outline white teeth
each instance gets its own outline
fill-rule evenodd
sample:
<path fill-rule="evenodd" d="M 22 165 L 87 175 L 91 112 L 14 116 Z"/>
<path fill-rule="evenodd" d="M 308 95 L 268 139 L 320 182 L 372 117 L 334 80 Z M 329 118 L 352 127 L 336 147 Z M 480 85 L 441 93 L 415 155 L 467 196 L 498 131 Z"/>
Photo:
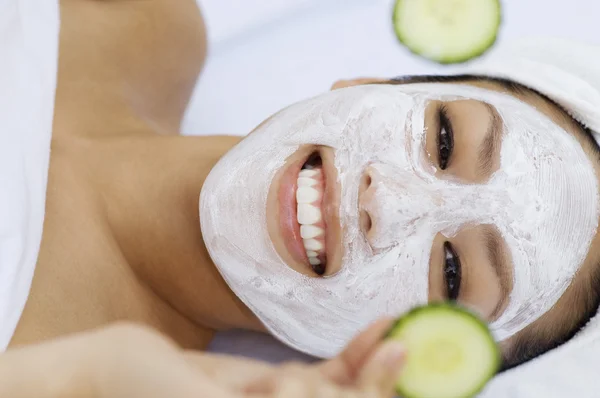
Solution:
<path fill-rule="evenodd" d="M 303 241 L 305 249 L 308 251 L 319 251 L 323 249 L 323 247 L 322 243 L 317 240 L 313 239 L 307 239 Z"/>
<path fill-rule="evenodd" d="M 305 186 L 299 186 L 296 192 L 296 198 L 298 203 L 313 203 L 319 199 L 319 191 L 313 188 Z"/>
<path fill-rule="evenodd" d="M 309 263 L 312 265 L 320 265 L 321 263 L 321 262 L 318 258 L 314 257 L 309 257 Z"/>
<path fill-rule="evenodd" d="M 302 238 L 305 239 L 309 239 L 317 237 L 323 234 L 324 230 L 321 228 L 316 226 L 310 225 L 301 225 L 300 228 L 300 233 Z"/>
<path fill-rule="evenodd" d="M 297 218 L 299 223 L 305 225 L 310 224 L 314 224 L 320 221 L 322 217 L 320 209 L 309 204 L 299 203 L 297 207 Z"/>
<path fill-rule="evenodd" d="M 322 213 L 318 202 L 321 197 L 321 193 L 317 186 L 320 182 L 322 171 L 319 169 L 304 169 L 299 172 L 297 183 L 296 197 L 297 205 L 297 219 L 300 225 L 300 232 L 310 265 L 320 265 L 321 261 L 318 257 L 320 251 L 324 250 L 324 244 L 320 241 L 314 238 L 324 235 L 324 229 L 314 225 L 322 220 Z"/>
<path fill-rule="evenodd" d="M 314 169 L 304 169 L 300 171 L 299 176 L 300 177 L 308 177 L 306 178 L 317 176 L 315 175 L 319 174 L 319 171 Z"/>
<path fill-rule="evenodd" d="M 298 187 L 309 187 L 313 186 L 317 184 L 317 182 L 315 179 L 308 177 L 299 177 L 297 180 Z"/>

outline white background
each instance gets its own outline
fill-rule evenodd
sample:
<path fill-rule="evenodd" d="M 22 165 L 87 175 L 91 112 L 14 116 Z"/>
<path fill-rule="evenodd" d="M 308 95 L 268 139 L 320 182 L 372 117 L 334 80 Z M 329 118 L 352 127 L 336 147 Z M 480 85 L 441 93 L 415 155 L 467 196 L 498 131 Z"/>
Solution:
<path fill-rule="evenodd" d="M 442 73 L 453 69 L 435 65 L 412 55 L 398 43 L 392 28 L 393 0 L 198 0 L 208 27 L 209 55 L 187 115 L 183 131 L 188 134 L 245 134 L 267 117 L 287 105 L 327 90 L 336 79 L 364 76 L 391 77 L 405 74 Z M 503 0 L 503 21 L 497 46 L 508 40 L 531 35 L 559 36 L 600 43 L 600 0 Z"/>

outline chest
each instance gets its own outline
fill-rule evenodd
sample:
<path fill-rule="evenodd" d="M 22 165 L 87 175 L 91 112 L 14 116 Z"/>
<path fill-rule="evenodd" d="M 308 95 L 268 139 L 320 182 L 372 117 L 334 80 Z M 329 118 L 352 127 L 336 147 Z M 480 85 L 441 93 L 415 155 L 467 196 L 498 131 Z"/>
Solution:
<path fill-rule="evenodd" d="M 27 302 L 11 342 L 11 346 L 27 344 L 97 328 L 121 321 L 135 322 L 149 326 L 169 336 L 183 346 L 198 349 L 204 349 L 212 339 L 213 331 L 191 322 L 160 297 L 137 276 L 123 255 L 122 244 L 115 236 L 108 221 L 107 212 L 111 202 L 105 199 L 102 186 L 97 183 L 93 168 L 83 159 L 89 159 L 93 155 L 74 156 L 59 146 L 52 152 L 50 165 L 43 232 L 38 259 Z"/>
<path fill-rule="evenodd" d="M 137 278 L 125 260 L 106 219 L 102 194 L 92 182 L 91 175 L 87 173 L 85 165 L 72 158 L 66 158 L 58 154 L 51 158 L 43 233 L 38 260 L 27 303 L 10 345 L 25 344 L 91 329 L 122 320 L 138 322 L 160 329 L 171 315 L 166 305 L 155 297 Z"/>

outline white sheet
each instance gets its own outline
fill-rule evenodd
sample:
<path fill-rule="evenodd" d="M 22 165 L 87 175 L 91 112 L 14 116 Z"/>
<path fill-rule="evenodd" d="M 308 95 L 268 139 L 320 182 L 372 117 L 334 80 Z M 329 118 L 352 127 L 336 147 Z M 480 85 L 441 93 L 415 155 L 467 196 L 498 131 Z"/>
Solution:
<path fill-rule="evenodd" d="M 271 114 L 289 104 L 327 90 L 336 79 L 364 76 L 389 77 L 414 73 L 451 72 L 454 68 L 437 66 L 413 56 L 396 42 L 391 25 L 392 0 L 198 0 L 204 12 L 209 31 L 209 57 L 189 108 L 184 125 L 185 134 L 245 134 Z M 600 397 L 595 374 L 600 367 L 600 333 L 595 332 L 564 349 L 558 349 L 538 360 L 496 378 L 482 396 L 488 397 Z M 598 25 L 600 2 L 593 0 L 580 0 L 568 2 L 541 0 L 504 0 L 503 26 L 499 38 L 499 44 L 510 39 L 531 35 L 551 35 L 600 43 L 600 29 Z M 264 335 L 238 331 L 219 334 L 210 348 L 215 351 L 239 354 L 274 362 L 292 359 L 311 360 Z"/>
<path fill-rule="evenodd" d="M 595 398 L 600 397 L 599 383 L 597 374 L 600 367 L 600 340 L 597 328 L 594 337 L 590 339 L 586 339 L 574 345 L 570 344 L 557 349 L 533 361 L 498 376 L 488 385 L 481 398 L 498 398 L 502 397 L 521 398 Z"/>
<path fill-rule="evenodd" d="M 28 296 L 41 242 L 45 207 L 45 197 L 48 173 L 58 55 L 59 12 L 57 0 L 0 0 L 0 88 L 1 92 L 0 99 L 0 352 L 5 350 L 15 330 Z"/>

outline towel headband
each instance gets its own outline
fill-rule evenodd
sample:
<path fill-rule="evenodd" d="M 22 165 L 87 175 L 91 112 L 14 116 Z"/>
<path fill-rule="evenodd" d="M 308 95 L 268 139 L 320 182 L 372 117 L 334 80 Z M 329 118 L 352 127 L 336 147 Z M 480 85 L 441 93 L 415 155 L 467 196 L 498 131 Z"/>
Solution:
<path fill-rule="evenodd" d="M 600 146 L 600 46 L 568 41 L 563 39 L 532 38 L 499 48 L 481 61 L 468 66 L 464 72 L 472 75 L 496 77 L 510 80 L 542 93 L 562 107 L 576 120 L 591 130 L 596 141 Z"/>

